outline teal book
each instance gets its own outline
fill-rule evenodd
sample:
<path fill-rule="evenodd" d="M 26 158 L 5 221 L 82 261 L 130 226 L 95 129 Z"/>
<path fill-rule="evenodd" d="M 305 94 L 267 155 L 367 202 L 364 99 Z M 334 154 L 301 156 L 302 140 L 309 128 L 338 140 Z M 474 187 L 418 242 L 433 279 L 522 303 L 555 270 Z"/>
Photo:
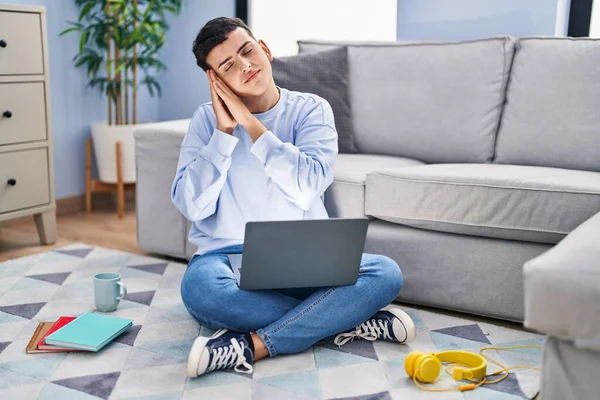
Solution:
<path fill-rule="evenodd" d="M 107 315 L 91 313 L 85 313 L 74 320 L 45 338 L 45 344 L 96 352 L 105 346 L 118 336 L 129 329 L 133 324 L 133 320 L 124 318 Z"/>

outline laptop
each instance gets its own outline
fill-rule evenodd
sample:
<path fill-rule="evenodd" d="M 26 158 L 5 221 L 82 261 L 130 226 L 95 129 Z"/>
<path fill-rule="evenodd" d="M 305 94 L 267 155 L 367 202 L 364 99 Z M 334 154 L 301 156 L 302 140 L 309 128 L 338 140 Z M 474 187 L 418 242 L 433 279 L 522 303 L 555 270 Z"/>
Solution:
<path fill-rule="evenodd" d="M 355 284 L 357 280 L 366 238 L 368 223 L 368 218 L 331 218 L 325 219 L 283 221 L 258 221 L 246 223 L 243 254 L 229 254 L 229 260 L 240 288 L 246 290 L 297 288 L 336 286 Z"/>

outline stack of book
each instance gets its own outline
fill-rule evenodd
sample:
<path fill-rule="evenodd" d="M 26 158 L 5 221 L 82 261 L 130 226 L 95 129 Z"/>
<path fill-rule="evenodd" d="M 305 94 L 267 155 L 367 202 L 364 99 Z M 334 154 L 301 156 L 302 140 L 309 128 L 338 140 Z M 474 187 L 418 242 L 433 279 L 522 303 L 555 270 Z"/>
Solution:
<path fill-rule="evenodd" d="M 26 353 L 39 353 L 80 351 L 97 352 L 117 337 L 133 326 L 133 320 L 114 316 L 91 313 L 85 313 L 78 317 L 64 316 L 53 322 L 40 322 L 26 348 Z"/>

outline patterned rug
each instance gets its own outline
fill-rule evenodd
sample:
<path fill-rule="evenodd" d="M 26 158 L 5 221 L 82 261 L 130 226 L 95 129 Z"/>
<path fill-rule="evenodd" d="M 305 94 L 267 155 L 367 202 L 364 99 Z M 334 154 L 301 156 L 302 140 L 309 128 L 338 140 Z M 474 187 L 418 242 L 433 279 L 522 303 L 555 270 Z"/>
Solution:
<path fill-rule="evenodd" d="M 542 343 L 542 336 L 518 330 L 512 325 L 469 316 L 442 313 L 402 306 L 413 318 L 418 329 L 417 340 L 409 345 L 356 340 L 339 348 L 331 343 L 320 343 L 300 354 L 280 356 L 256 362 L 252 376 L 230 371 L 218 371 L 193 380 L 185 376 L 185 364 L 189 348 L 198 335 L 210 335 L 211 331 L 199 326 L 188 314 L 181 301 L 179 286 L 186 264 L 136 255 L 83 244 L 75 244 L 57 250 L 0 263 L 0 399 L 197 399 L 399 399 L 521 399 L 533 396 L 539 387 L 539 372 L 517 370 L 501 383 L 467 392 L 428 393 L 416 388 L 403 371 L 403 359 L 412 350 L 432 352 L 450 349 L 477 350 L 482 347 Z M 130 292 L 113 315 L 134 319 L 134 327 L 97 353 L 25 354 L 25 348 L 39 321 L 55 321 L 59 316 L 77 315 L 94 310 L 92 276 L 99 271 L 120 273 Z M 541 352 L 537 350 L 525 350 L 489 354 L 505 365 L 540 365 Z M 456 383 L 444 373 L 433 388 L 453 387 Z"/>

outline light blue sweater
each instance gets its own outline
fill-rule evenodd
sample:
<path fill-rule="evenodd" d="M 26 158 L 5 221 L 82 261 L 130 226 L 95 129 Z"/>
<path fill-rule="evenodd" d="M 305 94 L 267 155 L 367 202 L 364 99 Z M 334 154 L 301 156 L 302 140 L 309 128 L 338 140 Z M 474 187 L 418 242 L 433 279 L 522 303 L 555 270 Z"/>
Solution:
<path fill-rule="evenodd" d="M 243 243 L 246 221 L 317 219 L 329 218 L 323 202 L 324 192 L 333 181 L 335 157 L 338 151 L 333 112 L 327 101 L 317 95 L 290 91 L 280 87 L 280 98 L 274 107 L 263 113 L 254 114 L 268 130 L 253 143 L 247 131 L 239 124 L 231 136 L 216 129 L 216 118 L 211 103 L 202 104 L 193 115 L 188 131 L 182 143 L 177 172 L 172 186 L 171 197 L 176 207 L 193 224 L 189 233 L 189 241 L 198 247 L 196 254 L 201 254 L 228 246 Z"/>

